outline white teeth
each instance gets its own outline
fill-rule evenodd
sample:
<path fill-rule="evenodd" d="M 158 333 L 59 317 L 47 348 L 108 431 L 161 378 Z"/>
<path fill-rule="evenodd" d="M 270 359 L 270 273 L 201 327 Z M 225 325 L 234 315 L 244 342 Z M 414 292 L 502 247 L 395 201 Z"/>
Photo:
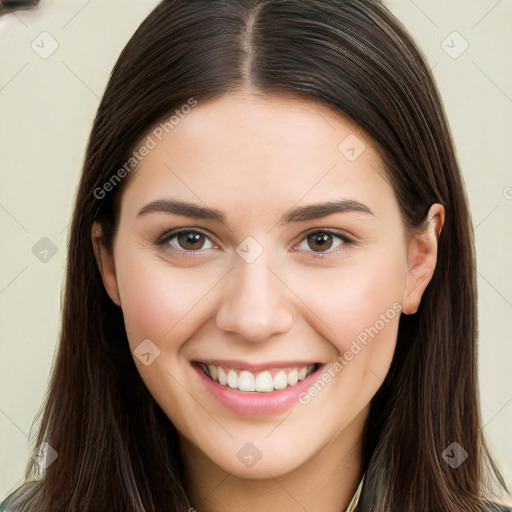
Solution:
<path fill-rule="evenodd" d="M 230 369 L 227 374 L 227 385 L 233 389 L 238 389 L 238 377 L 236 372 L 232 369 Z"/>
<path fill-rule="evenodd" d="M 227 383 L 227 379 L 226 374 L 223 368 L 221 367 L 217 367 L 218 379 L 218 381 L 220 384 L 225 386 Z"/>
<path fill-rule="evenodd" d="M 278 390 L 285 389 L 287 386 L 287 377 L 286 372 L 282 371 L 279 371 L 275 376 L 273 381 L 274 383 L 274 388 Z"/>
<path fill-rule="evenodd" d="M 214 365 L 210 365 L 212 364 L 208 365 L 208 369 L 213 380 L 217 380 L 217 367 Z"/>
<path fill-rule="evenodd" d="M 256 391 L 261 392 L 271 392 L 274 390 L 273 379 L 269 371 L 263 371 L 257 375 L 256 380 Z"/>
<path fill-rule="evenodd" d="M 293 370 L 287 374 L 287 381 L 288 385 L 292 386 L 298 383 L 298 372 L 297 370 Z"/>
<path fill-rule="evenodd" d="M 256 382 L 255 378 L 253 374 L 247 371 L 242 371 L 238 378 L 238 389 L 241 391 L 252 392 L 256 390 Z"/>
<path fill-rule="evenodd" d="M 223 386 L 229 386 L 230 388 L 246 392 L 272 392 L 275 390 L 282 390 L 290 386 L 294 386 L 300 381 L 304 380 L 314 370 L 315 366 L 311 365 L 286 371 L 280 369 L 274 376 L 267 370 L 260 372 L 256 375 L 246 370 L 240 371 L 240 373 L 233 369 L 211 364 L 201 364 L 200 366 L 206 374 Z"/>

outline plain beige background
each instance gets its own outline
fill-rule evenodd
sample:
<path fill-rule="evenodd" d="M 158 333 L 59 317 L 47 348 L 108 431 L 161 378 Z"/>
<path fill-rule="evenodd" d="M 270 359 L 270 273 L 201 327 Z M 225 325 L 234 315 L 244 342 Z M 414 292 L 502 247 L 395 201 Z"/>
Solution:
<path fill-rule="evenodd" d="M 59 329 L 60 296 L 65 266 L 67 229 L 86 142 L 97 107 L 111 69 L 129 37 L 158 1 L 154 0 L 43 0 L 39 10 L 8 15 L 0 19 L 0 321 L 0 501 L 20 482 L 31 450 L 28 439 L 33 421 L 44 396 Z M 478 270 L 480 337 L 480 383 L 484 431 L 509 483 L 512 487 L 512 342 L 511 338 L 512 316 L 511 224 L 512 216 L 512 0 L 389 0 L 385 3 L 394 11 L 420 44 L 436 76 L 449 118 L 469 196 L 476 233 Z"/>

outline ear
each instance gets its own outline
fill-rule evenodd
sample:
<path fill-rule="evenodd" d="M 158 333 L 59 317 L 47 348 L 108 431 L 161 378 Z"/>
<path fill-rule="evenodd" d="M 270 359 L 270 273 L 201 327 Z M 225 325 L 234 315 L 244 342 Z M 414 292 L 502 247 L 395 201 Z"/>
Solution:
<path fill-rule="evenodd" d="M 432 277 L 437 263 L 438 242 L 445 218 L 445 212 L 444 207 L 440 204 L 436 203 L 431 206 L 427 215 L 427 219 L 421 232 L 412 235 L 408 246 L 408 266 L 404 288 L 402 303 L 402 311 L 406 314 L 413 314 L 417 312 L 424 292 Z"/>
<path fill-rule="evenodd" d="M 120 300 L 113 255 L 113 249 L 107 249 L 104 244 L 102 227 L 98 222 L 94 222 L 91 229 L 91 236 L 93 249 L 98 267 L 107 293 L 111 299 L 116 305 L 120 306 Z"/>

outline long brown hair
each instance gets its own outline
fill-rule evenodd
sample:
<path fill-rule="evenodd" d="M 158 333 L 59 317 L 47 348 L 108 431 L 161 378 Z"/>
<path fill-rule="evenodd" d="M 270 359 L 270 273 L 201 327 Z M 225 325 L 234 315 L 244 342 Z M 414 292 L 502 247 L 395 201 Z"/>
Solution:
<path fill-rule="evenodd" d="M 421 227 L 430 204 L 441 203 L 446 209 L 445 225 L 440 236 L 437 267 L 416 314 L 401 317 L 395 355 L 387 377 L 372 401 L 366 433 L 365 460 L 366 475 L 358 511 L 443 512 L 471 512 L 483 508 L 493 494 L 495 481 L 507 492 L 506 486 L 486 446 L 482 432 L 477 379 L 477 321 L 474 240 L 467 199 L 442 104 L 426 61 L 400 23 L 378 0 L 166 0 L 160 3 L 134 34 L 117 61 L 98 110 L 90 138 L 76 199 L 70 237 L 60 340 L 36 446 L 46 440 L 59 455 L 42 476 L 11 501 L 21 503 L 19 510 L 42 511 L 187 511 L 191 506 L 184 483 L 176 430 L 149 393 L 138 374 L 129 349 L 121 310 L 110 300 L 102 284 L 91 244 L 91 226 L 95 220 L 102 224 L 105 244 L 110 244 L 115 233 L 120 201 L 129 177 L 104 187 L 129 159 L 137 144 L 157 123 L 193 98 L 200 104 L 245 87 L 264 95 L 285 94 L 316 100 L 356 123 L 373 139 L 379 149 L 407 227 Z M 464 463 L 454 470 L 444 459 L 443 452 L 455 441 L 469 454 Z M 31 460 L 26 478 L 33 481 L 38 466 Z"/>

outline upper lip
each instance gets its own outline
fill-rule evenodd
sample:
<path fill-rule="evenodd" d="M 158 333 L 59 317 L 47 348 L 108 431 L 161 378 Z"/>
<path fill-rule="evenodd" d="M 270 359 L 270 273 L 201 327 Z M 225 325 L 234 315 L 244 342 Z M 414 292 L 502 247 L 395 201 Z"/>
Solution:
<path fill-rule="evenodd" d="M 225 367 L 240 370 L 246 370 L 252 372 L 256 372 L 276 368 L 300 368 L 311 365 L 318 364 L 323 364 L 313 360 L 307 361 L 271 361 L 257 364 L 236 360 L 210 359 L 202 359 L 193 361 L 198 364 L 213 365 Z"/>

